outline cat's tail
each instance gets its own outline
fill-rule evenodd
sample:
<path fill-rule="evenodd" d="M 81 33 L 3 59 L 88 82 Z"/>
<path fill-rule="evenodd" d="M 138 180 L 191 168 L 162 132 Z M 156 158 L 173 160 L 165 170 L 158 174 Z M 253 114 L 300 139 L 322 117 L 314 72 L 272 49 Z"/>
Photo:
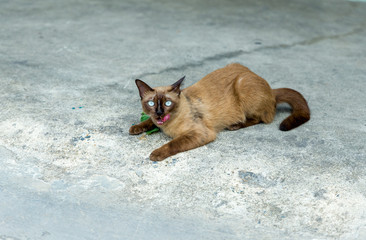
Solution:
<path fill-rule="evenodd" d="M 276 104 L 283 103 L 283 102 L 287 103 L 292 107 L 292 111 L 291 115 L 281 122 L 280 126 L 280 130 L 284 131 L 288 131 L 301 125 L 310 120 L 310 110 L 306 101 L 304 97 L 298 92 L 292 89 L 286 88 L 280 88 L 278 89 L 274 89 L 272 90 L 276 100 Z"/>

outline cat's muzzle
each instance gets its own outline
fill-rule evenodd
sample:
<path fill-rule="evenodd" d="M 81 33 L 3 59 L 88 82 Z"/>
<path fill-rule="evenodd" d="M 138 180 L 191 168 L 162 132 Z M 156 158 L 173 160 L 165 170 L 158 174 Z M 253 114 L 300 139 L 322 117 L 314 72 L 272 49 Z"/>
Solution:
<path fill-rule="evenodd" d="M 170 119 L 170 114 L 165 115 L 163 118 L 160 117 L 156 119 L 158 125 L 162 125 L 167 121 Z"/>

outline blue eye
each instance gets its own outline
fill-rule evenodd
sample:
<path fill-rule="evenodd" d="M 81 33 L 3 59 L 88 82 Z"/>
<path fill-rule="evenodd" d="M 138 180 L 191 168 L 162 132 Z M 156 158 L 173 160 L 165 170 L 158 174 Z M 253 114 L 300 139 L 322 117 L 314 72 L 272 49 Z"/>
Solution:
<path fill-rule="evenodd" d="M 153 106 L 155 105 L 153 101 L 149 100 L 151 101 L 148 101 L 148 105 L 152 107 Z"/>
<path fill-rule="evenodd" d="M 169 107 L 170 105 L 171 107 L 172 102 L 168 100 L 168 101 L 165 102 L 165 105 Z"/>

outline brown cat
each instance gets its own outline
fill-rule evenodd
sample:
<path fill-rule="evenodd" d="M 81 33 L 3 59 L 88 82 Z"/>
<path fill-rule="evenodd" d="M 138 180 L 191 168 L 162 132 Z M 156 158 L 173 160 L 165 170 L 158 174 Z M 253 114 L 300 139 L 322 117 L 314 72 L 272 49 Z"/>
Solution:
<path fill-rule="evenodd" d="M 210 73 L 198 82 L 187 88 L 180 90 L 180 86 L 185 77 L 170 86 L 152 88 L 142 81 L 137 79 L 136 84 L 139 90 L 143 111 L 150 116 L 150 119 L 131 127 L 129 133 L 135 135 L 149 130 L 158 126 L 164 133 L 173 138 L 170 142 L 155 150 L 150 154 L 150 160 L 159 161 L 178 153 L 202 146 L 215 140 L 217 133 L 223 129 L 234 130 L 254 125 L 262 122 L 269 123 L 273 121 L 276 110 L 276 104 L 283 102 L 289 103 L 292 108 L 292 114 L 280 124 L 280 130 L 288 131 L 310 120 L 310 111 L 306 101 L 300 93 L 288 88 L 272 89 L 265 80 L 238 63 L 234 63 Z"/>

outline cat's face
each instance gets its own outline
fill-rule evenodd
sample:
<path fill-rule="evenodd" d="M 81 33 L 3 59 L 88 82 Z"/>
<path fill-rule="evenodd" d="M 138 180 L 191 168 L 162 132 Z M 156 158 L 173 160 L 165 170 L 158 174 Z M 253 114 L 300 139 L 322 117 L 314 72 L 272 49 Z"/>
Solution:
<path fill-rule="evenodd" d="M 180 86 L 185 77 L 183 77 L 175 83 L 169 86 L 152 88 L 148 85 L 142 81 L 138 79 L 135 81 L 138 88 L 141 99 L 142 108 L 145 113 L 149 115 L 155 124 L 161 126 L 165 124 L 169 121 L 172 115 L 173 115 L 179 104 L 180 94 Z"/>

